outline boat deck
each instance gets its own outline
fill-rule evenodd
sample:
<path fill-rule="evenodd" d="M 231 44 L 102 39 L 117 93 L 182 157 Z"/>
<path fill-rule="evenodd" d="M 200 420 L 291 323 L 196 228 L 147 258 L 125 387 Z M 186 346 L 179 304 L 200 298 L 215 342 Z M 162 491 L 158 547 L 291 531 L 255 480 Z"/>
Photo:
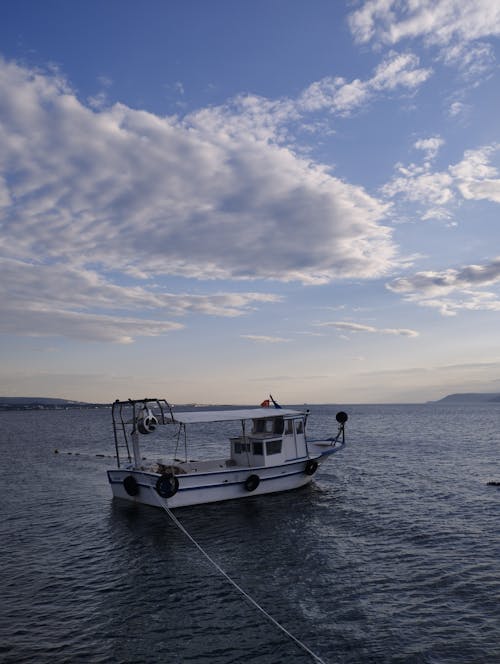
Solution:
<path fill-rule="evenodd" d="M 237 464 L 233 459 L 223 458 L 217 459 L 181 461 L 176 460 L 171 463 L 163 462 L 152 463 L 148 468 L 144 465 L 140 468 L 147 471 L 160 474 L 169 473 L 176 475 L 199 473 L 215 472 L 235 467 Z"/>

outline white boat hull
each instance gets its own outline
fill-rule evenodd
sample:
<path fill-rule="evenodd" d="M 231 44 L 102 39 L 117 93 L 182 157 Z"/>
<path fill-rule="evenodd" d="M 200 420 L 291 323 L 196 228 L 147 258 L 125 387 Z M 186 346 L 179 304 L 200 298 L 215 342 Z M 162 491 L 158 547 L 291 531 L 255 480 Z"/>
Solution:
<path fill-rule="evenodd" d="M 309 483 L 321 462 L 344 446 L 344 426 L 348 415 L 341 411 L 335 416 L 340 428 L 336 437 L 322 440 L 307 440 L 305 433 L 308 413 L 279 407 L 270 396 L 276 408 L 269 408 L 269 402 L 265 402 L 258 408 L 175 412 L 165 399 L 146 398 L 141 400 L 115 401 L 112 407 L 112 415 L 117 467 L 107 472 L 114 497 L 151 506 L 174 508 L 231 500 L 297 489 Z M 209 455 L 190 460 L 188 453 L 186 426 L 221 424 L 231 424 L 236 430 L 228 436 L 229 428 L 223 433 L 229 447 L 228 454 L 221 458 L 213 458 Z M 174 424 L 178 425 L 177 440 L 171 462 L 159 458 L 155 461 L 142 455 L 140 445 L 142 436 L 152 435 L 151 441 L 161 440 L 161 429 Z M 178 458 L 178 448 L 184 443 L 184 461 Z M 207 440 L 198 433 L 198 443 L 208 447 Z M 129 461 L 124 467 L 120 460 L 125 457 Z M 209 439 L 215 440 L 212 430 Z"/>
<path fill-rule="evenodd" d="M 174 508 L 243 498 L 295 489 L 308 484 L 312 479 L 312 475 L 306 473 L 306 463 L 312 459 L 305 459 L 274 467 L 261 467 L 233 468 L 216 472 L 184 474 L 176 476 L 179 483 L 178 491 L 171 498 L 162 498 L 156 490 L 156 484 L 160 474 L 130 469 L 108 470 L 108 477 L 114 497 L 152 506 Z M 138 488 L 137 495 L 130 495 L 125 488 L 124 481 L 129 475 L 134 478 Z M 258 486 L 251 491 L 246 488 L 245 483 L 248 478 L 255 475 L 260 479 Z M 318 464 L 326 453 L 313 458 Z"/>

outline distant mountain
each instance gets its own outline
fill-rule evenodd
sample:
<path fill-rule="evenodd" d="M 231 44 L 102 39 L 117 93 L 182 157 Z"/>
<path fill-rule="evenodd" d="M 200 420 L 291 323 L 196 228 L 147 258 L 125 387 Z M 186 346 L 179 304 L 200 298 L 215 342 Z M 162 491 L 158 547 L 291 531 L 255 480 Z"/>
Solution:
<path fill-rule="evenodd" d="M 0 396 L 0 410 L 26 410 L 49 409 L 82 408 L 93 408 L 98 406 L 102 406 L 105 404 L 96 404 L 77 401 L 58 398 L 34 397 L 4 397 Z"/>
<path fill-rule="evenodd" d="M 500 393 L 457 393 L 448 395 L 441 399 L 433 402 L 434 403 L 485 403 L 500 402 Z"/>
<path fill-rule="evenodd" d="M 0 403 L 12 405 L 24 405 L 28 404 L 35 403 L 42 405 L 65 405 L 70 404 L 81 403 L 83 402 L 79 402 L 65 399 L 57 398 L 31 397 L 4 397 L 0 396 Z"/>

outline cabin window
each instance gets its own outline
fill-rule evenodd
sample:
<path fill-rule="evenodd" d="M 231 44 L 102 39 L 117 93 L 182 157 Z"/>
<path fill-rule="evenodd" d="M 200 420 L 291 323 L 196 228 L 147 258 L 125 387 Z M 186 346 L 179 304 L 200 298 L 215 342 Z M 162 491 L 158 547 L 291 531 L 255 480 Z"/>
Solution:
<path fill-rule="evenodd" d="M 250 452 L 250 443 L 243 443 L 237 442 L 235 443 L 234 444 L 234 450 L 236 454 L 242 454 L 240 453 Z"/>
<path fill-rule="evenodd" d="M 287 420 L 286 423 L 286 432 L 284 432 L 288 435 L 292 435 L 293 433 L 293 420 Z"/>
<path fill-rule="evenodd" d="M 261 442 L 254 442 L 253 445 L 253 454 L 256 455 L 263 455 L 263 443 Z"/>
<path fill-rule="evenodd" d="M 296 433 L 299 434 L 303 434 L 303 422 L 302 420 L 298 420 L 297 422 L 296 420 Z"/>
<path fill-rule="evenodd" d="M 284 428 L 284 421 L 283 417 L 279 417 L 274 420 L 273 433 L 278 434 L 283 434 Z"/>
<path fill-rule="evenodd" d="M 282 434 L 284 427 L 284 421 L 282 417 L 276 417 L 278 418 L 257 419 L 253 421 L 253 425 L 252 434 Z"/>
<path fill-rule="evenodd" d="M 253 433 L 264 433 L 266 430 L 266 420 L 262 419 L 256 419 L 258 420 L 254 420 L 253 427 Z"/>
<path fill-rule="evenodd" d="M 273 440 L 271 441 L 267 441 L 266 447 L 266 451 L 267 455 L 281 454 L 282 445 L 282 441 L 280 440 Z"/>

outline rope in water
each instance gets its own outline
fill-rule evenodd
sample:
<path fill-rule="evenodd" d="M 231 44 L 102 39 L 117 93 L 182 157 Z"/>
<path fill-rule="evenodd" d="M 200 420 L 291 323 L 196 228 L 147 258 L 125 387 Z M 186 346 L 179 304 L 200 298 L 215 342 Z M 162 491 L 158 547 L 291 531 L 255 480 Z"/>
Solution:
<path fill-rule="evenodd" d="M 319 664 L 327 664 L 324 661 L 302 642 L 292 634 L 275 619 L 262 607 L 222 569 L 220 565 L 213 560 L 210 556 L 186 529 L 175 516 L 171 510 L 159 500 L 155 490 L 152 486 L 151 489 L 158 503 L 165 511 L 173 522 L 184 534 L 221 575 L 257 609 L 271 622 L 289 638 L 297 644 L 300 648 L 306 652 Z"/>
<path fill-rule="evenodd" d="M 79 456 L 85 458 L 95 458 L 112 459 L 116 459 L 116 456 L 111 455 L 107 455 L 99 453 L 92 454 L 83 452 L 54 449 L 54 454 L 68 455 Z"/>

